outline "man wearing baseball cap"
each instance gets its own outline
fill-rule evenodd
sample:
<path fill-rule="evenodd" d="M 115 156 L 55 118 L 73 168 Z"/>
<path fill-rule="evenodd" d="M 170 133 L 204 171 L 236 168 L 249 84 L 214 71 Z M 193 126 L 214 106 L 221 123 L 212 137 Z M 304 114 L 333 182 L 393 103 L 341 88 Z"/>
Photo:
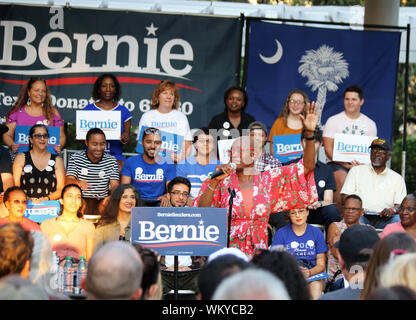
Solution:
<path fill-rule="evenodd" d="M 360 219 L 360 223 L 365 224 L 369 224 L 378 229 L 383 229 L 387 224 L 399 222 L 398 208 L 407 193 L 404 179 L 399 174 L 387 167 L 386 163 L 391 157 L 391 146 L 389 142 L 379 138 L 372 141 L 370 147 L 370 159 L 371 163 L 357 166 L 350 169 L 341 191 L 342 199 L 345 199 L 346 195 L 355 194 L 359 196 L 363 201 L 363 207 L 366 212 Z"/>
<path fill-rule="evenodd" d="M 371 255 L 373 247 L 380 239 L 376 231 L 373 227 L 364 225 L 355 225 L 346 229 L 342 234 L 339 241 L 334 244 L 334 247 L 338 248 L 339 253 L 338 258 L 341 269 L 344 276 L 345 288 L 327 293 L 320 297 L 319 300 L 358 300 L 361 292 L 364 286 L 365 274 Z"/>

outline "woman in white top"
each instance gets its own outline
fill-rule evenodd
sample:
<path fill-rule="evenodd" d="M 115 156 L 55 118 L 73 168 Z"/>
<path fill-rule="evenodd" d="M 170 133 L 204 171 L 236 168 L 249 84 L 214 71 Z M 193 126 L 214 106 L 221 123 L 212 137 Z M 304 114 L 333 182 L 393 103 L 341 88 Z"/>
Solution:
<path fill-rule="evenodd" d="M 189 156 L 191 150 L 192 138 L 188 120 L 185 114 L 184 114 L 179 110 L 179 102 L 180 98 L 178 88 L 175 83 L 169 80 L 165 80 L 160 82 L 152 94 L 151 110 L 143 114 L 139 123 L 139 133 L 141 130 L 142 126 L 157 128 L 163 132 L 175 134 L 184 138 L 182 149 L 171 153 L 171 157 L 173 161 L 178 162 Z M 165 146 L 162 144 L 161 150 L 169 150 L 169 146 Z M 140 142 L 140 137 L 138 137 Z"/>

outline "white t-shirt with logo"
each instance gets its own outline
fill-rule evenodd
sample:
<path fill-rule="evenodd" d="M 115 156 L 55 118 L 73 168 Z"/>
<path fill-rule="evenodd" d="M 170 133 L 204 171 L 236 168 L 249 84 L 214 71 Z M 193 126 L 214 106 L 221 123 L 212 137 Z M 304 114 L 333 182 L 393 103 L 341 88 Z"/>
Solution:
<path fill-rule="evenodd" d="M 330 138 L 334 139 L 335 133 L 358 135 L 377 136 L 377 130 L 376 123 L 368 117 L 361 113 L 357 119 L 352 119 L 348 117 L 344 111 L 342 112 L 330 117 L 327 121 L 324 127 L 323 136 L 324 137 Z"/>

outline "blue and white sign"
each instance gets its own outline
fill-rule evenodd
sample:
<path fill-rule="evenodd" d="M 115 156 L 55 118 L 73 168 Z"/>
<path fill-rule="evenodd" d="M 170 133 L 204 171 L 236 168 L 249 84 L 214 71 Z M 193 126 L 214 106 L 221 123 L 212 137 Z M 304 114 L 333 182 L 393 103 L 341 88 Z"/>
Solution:
<path fill-rule="evenodd" d="M 212 253 L 226 246 L 227 242 L 227 209 L 223 208 L 179 207 L 135 207 L 132 211 L 132 216 L 131 221 L 132 231 L 131 242 L 136 243 L 156 251 L 161 255 L 178 255 L 201 256 L 208 256 Z"/>
<path fill-rule="evenodd" d="M 76 140 L 84 140 L 88 131 L 93 128 L 98 128 L 102 130 L 105 134 L 107 140 L 119 140 L 121 135 L 121 111 L 102 111 L 98 112 L 94 111 L 76 111 Z"/>
<path fill-rule="evenodd" d="M 29 133 L 32 126 L 27 126 L 17 125 L 15 129 L 15 143 L 20 145 L 18 150 L 18 154 L 19 153 L 25 152 L 29 150 Z M 53 154 L 57 154 L 54 148 L 57 145 L 59 145 L 60 135 L 60 127 L 51 127 L 47 126 L 47 128 L 49 135 L 47 150 L 48 151 Z"/>
<path fill-rule="evenodd" d="M 60 210 L 60 204 L 58 200 L 52 200 L 48 201 L 44 201 L 37 203 L 33 203 L 32 201 L 28 201 L 26 209 L 24 216 L 25 217 L 35 222 L 40 223 L 45 220 L 57 217 Z"/>
<path fill-rule="evenodd" d="M 303 149 L 300 143 L 301 134 L 294 134 L 290 135 L 278 135 L 273 137 L 273 141 L 274 153 L 275 157 L 283 163 L 288 162 L 288 161 L 302 157 L 303 153 Z"/>
<path fill-rule="evenodd" d="M 371 136 L 357 135 L 339 134 L 335 134 L 334 138 L 333 161 L 350 162 L 353 160 L 359 161 L 361 163 L 366 164 L 370 163 L 370 149 L 369 147 L 374 139 L 377 139 L 377 137 Z"/>
<path fill-rule="evenodd" d="M 181 152 L 184 140 L 183 136 L 164 131 L 160 130 L 162 142 L 158 156 L 165 157 L 173 153 L 177 154 Z M 139 134 L 138 143 L 136 148 L 136 152 L 143 153 L 142 139 L 144 130 L 150 127 L 142 126 Z"/>
<path fill-rule="evenodd" d="M 308 282 L 310 282 L 322 279 L 328 278 L 329 276 L 326 272 L 322 272 L 322 273 L 317 274 L 310 277 L 305 280 Z"/>

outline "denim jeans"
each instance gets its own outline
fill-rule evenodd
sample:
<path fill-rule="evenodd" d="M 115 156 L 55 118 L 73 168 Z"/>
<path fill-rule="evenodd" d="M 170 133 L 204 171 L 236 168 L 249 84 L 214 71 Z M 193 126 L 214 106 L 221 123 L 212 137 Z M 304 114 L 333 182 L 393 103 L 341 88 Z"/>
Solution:
<path fill-rule="evenodd" d="M 368 224 L 372 226 L 377 229 L 384 229 L 384 227 L 388 224 L 394 223 L 400 221 L 400 217 L 398 214 L 394 214 L 391 218 L 387 219 L 378 215 L 365 215 L 361 216 L 359 220 L 360 224 Z"/>

